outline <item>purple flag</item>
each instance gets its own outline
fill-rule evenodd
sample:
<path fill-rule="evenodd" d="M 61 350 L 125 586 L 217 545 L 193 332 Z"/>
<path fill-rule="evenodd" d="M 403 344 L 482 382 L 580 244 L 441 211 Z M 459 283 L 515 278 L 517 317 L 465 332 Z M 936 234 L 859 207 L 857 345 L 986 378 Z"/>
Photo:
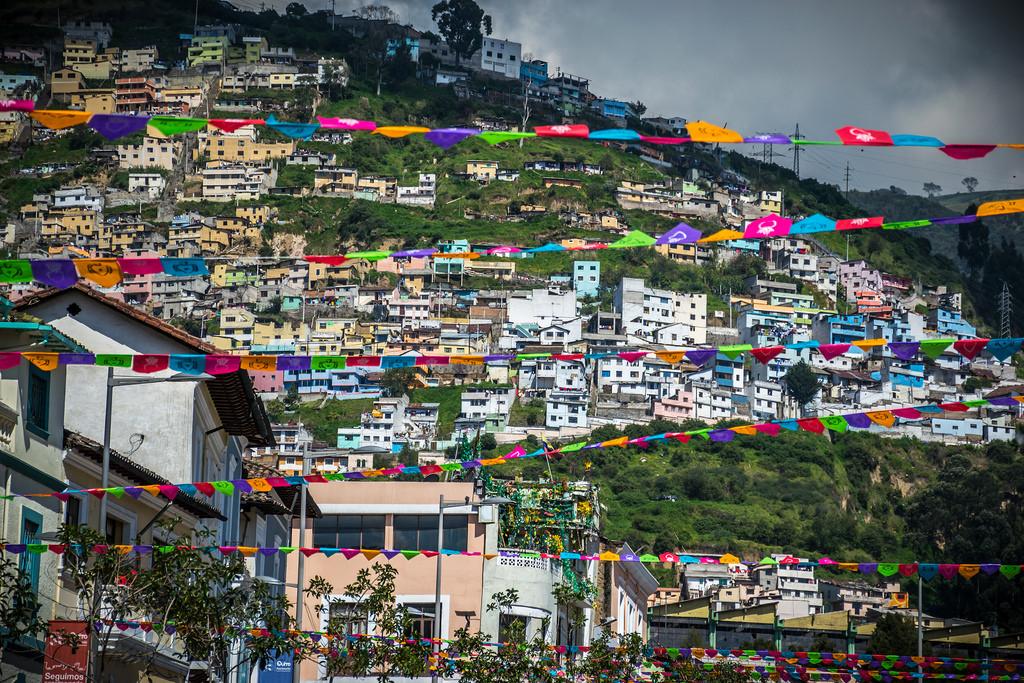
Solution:
<path fill-rule="evenodd" d="M 88 126 L 95 130 L 108 140 L 113 140 L 145 129 L 149 120 L 150 116 L 142 116 L 118 114 L 95 114 L 88 120 Z"/>
<path fill-rule="evenodd" d="M 782 134 L 774 133 L 772 134 L 759 134 L 744 138 L 744 143 L 777 144 L 789 144 L 793 141 L 787 136 Z"/>
<path fill-rule="evenodd" d="M 905 360 L 912 360 L 915 356 L 921 344 L 916 341 L 911 342 L 891 342 L 887 344 L 889 348 L 896 357 Z"/>
<path fill-rule="evenodd" d="M 230 480 L 231 482 L 239 493 L 249 493 L 253 491 L 252 487 L 246 479 L 233 479 L 235 480 Z"/>
<path fill-rule="evenodd" d="M 62 365 L 91 365 L 95 364 L 95 358 L 94 354 L 88 353 L 59 353 L 59 363 Z"/>
<path fill-rule="evenodd" d="M 1004 406 L 1016 406 L 1021 405 L 1018 401 L 1010 396 L 1004 396 L 1000 397 L 994 397 L 987 399 L 989 403 L 993 405 Z"/>
<path fill-rule="evenodd" d="M 515 358 L 515 354 L 493 354 L 491 355 L 486 355 L 484 358 L 484 362 L 487 363 L 505 361 L 511 360 Z"/>
<path fill-rule="evenodd" d="M 418 249 L 394 252 L 389 257 L 393 259 L 400 258 L 418 258 L 427 257 L 437 252 L 437 248 L 427 248 L 423 249 Z"/>
<path fill-rule="evenodd" d="M 728 429 L 722 429 L 718 430 L 714 430 L 709 433 L 710 440 L 716 442 L 727 442 L 732 441 L 735 437 L 735 432 Z"/>
<path fill-rule="evenodd" d="M 681 222 L 658 238 L 655 243 L 657 245 L 669 245 L 694 243 L 701 238 L 702 233 L 684 222 Z"/>
<path fill-rule="evenodd" d="M 717 349 L 694 349 L 685 352 L 685 357 L 697 366 L 703 366 L 717 356 Z"/>
<path fill-rule="evenodd" d="M 845 418 L 849 427 L 862 429 L 866 429 L 871 426 L 872 422 L 866 414 L 862 413 L 845 414 Z"/>
<path fill-rule="evenodd" d="M 448 128 L 444 129 L 434 129 L 424 134 L 425 138 L 436 145 L 444 149 L 448 149 L 468 137 L 480 134 L 480 129 L 461 128 Z"/>
<path fill-rule="evenodd" d="M 33 278 L 47 286 L 61 289 L 68 288 L 74 285 L 78 279 L 78 274 L 72 259 L 52 259 L 50 260 L 34 260 L 30 262 Z"/>
<path fill-rule="evenodd" d="M 278 551 L 278 549 L 273 547 L 269 548 L 265 547 L 261 547 L 258 552 L 263 555 L 268 557 L 275 555 Z"/>
<path fill-rule="evenodd" d="M 278 356 L 276 368 L 279 371 L 301 371 L 310 369 L 311 360 L 309 356 Z"/>
<path fill-rule="evenodd" d="M 929 219 L 933 225 L 954 225 L 974 222 L 978 219 L 976 215 L 966 215 L 964 216 L 957 216 L 938 218 Z"/>

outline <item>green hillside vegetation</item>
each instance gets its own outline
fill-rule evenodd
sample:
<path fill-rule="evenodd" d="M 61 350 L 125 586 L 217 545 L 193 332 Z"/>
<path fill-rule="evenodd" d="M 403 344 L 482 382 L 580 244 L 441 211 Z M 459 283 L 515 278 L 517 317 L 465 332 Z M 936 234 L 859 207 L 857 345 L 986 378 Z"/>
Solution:
<path fill-rule="evenodd" d="M 1024 515 L 1017 501 L 1024 487 L 1024 458 L 1014 444 L 995 443 L 983 448 L 941 446 L 908 438 L 891 439 L 859 431 L 825 436 L 784 432 L 778 437 L 739 437 L 728 443 L 697 441 L 684 445 L 673 441 L 642 449 L 611 449 L 571 454 L 551 463 L 555 478 L 588 479 L 600 485 L 602 505 L 606 506 L 603 535 L 616 541 L 627 541 L 637 551 L 657 553 L 676 550 L 737 553 L 751 561 L 773 551 L 816 558 L 825 554 L 839 561 L 1019 562 L 1024 555 Z M 971 581 L 933 582 L 927 601 L 929 612 L 997 622 L 1008 628 L 1024 627 L 1024 594 L 1018 582 L 978 577 Z M 660 422 L 620 430 L 604 426 L 593 433 L 591 441 L 693 428 L 700 423 L 680 425 Z M 547 465 L 540 460 L 530 460 L 496 470 L 495 476 L 547 477 Z"/>

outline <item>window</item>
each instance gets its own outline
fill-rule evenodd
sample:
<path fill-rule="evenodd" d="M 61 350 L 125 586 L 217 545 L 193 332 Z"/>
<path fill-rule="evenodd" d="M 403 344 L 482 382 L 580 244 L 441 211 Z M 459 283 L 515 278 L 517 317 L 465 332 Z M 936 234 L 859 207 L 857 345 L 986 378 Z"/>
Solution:
<path fill-rule="evenodd" d="M 64 524 L 68 526 L 78 526 L 82 524 L 82 500 L 75 496 L 70 496 L 65 504 Z"/>
<path fill-rule="evenodd" d="M 114 517 L 108 513 L 106 524 L 106 536 L 108 544 L 115 545 L 124 545 L 129 544 L 129 524 L 123 520 Z"/>
<path fill-rule="evenodd" d="M 325 515 L 321 518 L 314 520 L 313 542 L 315 546 L 347 548 L 384 549 L 384 537 L 385 515 Z"/>
<path fill-rule="evenodd" d="M 407 613 L 409 626 L 405 636 L 408 638 L 413 638 L 417 639 L 434 637 L 434 627 L 435 605 L 431 603 L 410 603 L 403 605 Z"/>
<path fill-rule="evenodd" d="M 42 517 L 38 512 L 22 507 L 22 524 L 21 543 L 26 544 L 38 543 L 42 525 Z M 33 592 L 38 593 L 39 588 L 40 560 L 39 554 L 26 552 L 21 555 L 19 562 L 20 567 L 28 576 Z"/>
<path fill-rule="evenodd" d="M 397 549 L 437 550 L 438 514 L 428 515 L 395 515 L 394 520 L 394 544 Z M 444 520 L 444 534 L 443 545 L 444 549 L 467 551 L 468 531 L 468 515 L 450 515 L 446 514 Z"/>
<path fill-rule="evenodd" d="M 338 602 L 331 602 L 329 610 L 329 617 L 331 621 L 341 626 L 341 631 L 347 634 L 364 634 L 368 632 L 369 628 L 367 621 L 365 617 L 352 615 L 357 604 L 340 601 Z"/>
<path fill-rule="evenodd" d="M 27 408 L 25 418 L 25 426 L 30 432 L 47 439 L 49 435 L 49 403 L 50 381 L 49 374 L 31 365 L 29 371 L 27 391 Z"/>

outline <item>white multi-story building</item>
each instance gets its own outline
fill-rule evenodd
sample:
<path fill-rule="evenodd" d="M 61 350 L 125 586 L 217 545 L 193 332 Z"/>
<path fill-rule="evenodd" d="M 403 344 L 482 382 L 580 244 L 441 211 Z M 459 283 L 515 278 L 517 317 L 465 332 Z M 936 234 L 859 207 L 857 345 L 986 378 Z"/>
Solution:
<path fill-rule="evenodd" d="M 510 79 L 519 79 L 522 56 L 522 44 L 514 41 L 489 37 L 484 37 L 480 51 L 473 58 L 474 67 L 479 57 L 479 69 L 484 72 L 495 73 Z"/>
<path fill-rule="evenodd" d="M 130 173 L 128 177 L 128 191 L 133 193 L 136 192 L 142 192 L 147 194 L 152 199 L 158 198 L 162 193 L 166 186 L 166 181 L 160 173 Z"/>
<path fill-rule="evenodd" d="M 560 391 L 551 391 L 548 396 L 545 403 L 546 407 L 545 426 L 552 428 L 568 427 L 573 428 L 585 428 L 589 426 L 587 411 L 588 397 L 586 393 L 571 391 L 566 392 Z"/>
<path fill-rule="evenodd" d="M 797 563 L 809 561 L 803 558 L 794 558 L 780 554 L 773 554 L 772 558 L 779 562 L 774 565 L 763 565 L 753 569 L 754 579 L 766 591 L 777 592 L 779 601 L 776 610 L 778 618 L 783 619 L 806 616 L 824 612 L 824 600 L 813 568 L 809 566 L 801 566 Z"/>
<path fill-rule="evenodd" d="M 508 387 L 476 389 L 463 391 L 461 398 L 460 417 L 477 420 L 486 419 L 493 416 L 497 416 L 506 422 L 515 397 L 513 388 Z"/>
<path fill-rule="evenodd" d="M 535 324 L 542 327 L 555 323 L 570 320 L 577 317 L 577 299 L 575 291 L 555 291 L 544 289 L 531 290 L 510 292 L 507 301 L 507 321 L 515 325 L 526 324 Z"/>
<path fill-rule="evenodd" d="M 614 294 L 614 308 L 621 316 L 623 333 L 654 342 L 659 337 L 658 330 L 669 328 L 660 336 L 670 340 L 675 333 L 678 345 L 693 344 L 705 344 L 707 337 L 707 294 L 686 294 L 646 287 L 643 278 L 623 278 Z"/>
<path fill-rule="evenodd" d="M 374 446 L 386 449 L 391 452 L 395 452 L 395 440 L 397 435 L 405 432 L 406 414 L 409 402 L 405 395 L 397 398 L 379 398 L 374 401 L 371 411 L 361 415 L 360 438 L 361 447 Z"/>
<path fill-rule="evenodd" d="M 173 139 L 146 137 L 140 143 L 118 145 L 116 149 L 119 160 L 119 167 L 123 169 L 145 167 L 158 168 L 169 171 L 173 170 L 177 151 L 177 144 Z"/>
<path fill-rule="evenodd" d="M 277 173 L 269 166 L 262 167 L 215 162 L 211 162 L 201 171 L 202 183 L 202 198 L 216 201 L 226 201 L 259 198 L 273 186 Z"/>

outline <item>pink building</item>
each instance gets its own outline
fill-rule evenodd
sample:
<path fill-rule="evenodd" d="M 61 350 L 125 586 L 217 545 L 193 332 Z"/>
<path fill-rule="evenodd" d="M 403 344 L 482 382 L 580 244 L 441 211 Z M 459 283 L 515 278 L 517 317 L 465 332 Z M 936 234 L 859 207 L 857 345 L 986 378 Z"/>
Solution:
<path fill-rule="evenodd" d="M 308 521 L 304 545 L 297 528 L 293 530 L 293 545 L 373 549 L 436 549 L 439 500 L 442 494 L 446 501 L 459 501 L 473 497 L 473 482 L 425 482 L 361 481 L 317 487 L 314 492 L 323 517 Z M 441 637 L 450 638 L 460 628 L 479 630 L 481 616 L 487 601 L 483 599 L 484 558 L 480 556 L 445 556 L 443 560 L 441 595 Z M 413 628 L 418 637 L 433 637 L 434 594 L 436 557 L 418 556 L 408 560 L 399 555 L 390 561 L 400 569 L 396 584 L 397 600 L 408 608 L 415 621 Z M 492 506 L 477 508 L 467 506 L 445 509 L 445 549 L 485 552 L 485 532 L 490 520 L 497 520 L 497 510 Z M 359 570 L 373 563 L 388 562 L 382 555 L 370 561 L 361 556 L 348 560 L 339 554 L 328 557 L 318 554 L 304 560 L 306 582 L 318 574 L 333 585 L 335 599 L 344 599 L 345 586 L 354 581 Z M 318 615 L 314 604 L 306 600 L 300 629 L 319 630 L 326 626 L 327 614 Z M 301 665 L 301 681 L 318 680 L 317 663 L 307 661 Z M 288 576 L 296 578 L 299 552 L 288 555 Z"/>
<path fill-rule="evenodd" d="M 619 635 L 637 633 L 646 640 L 648 627 L 647 616 L 648 603 L 658 589 L 658 582 L 645 565 L 639 562 L 607 562 L 602 564 L 601 569 L 605 572 L 604 591 L 605 608 L 603 612 L 606 618 L 614 619 L 608 627 L 613 632 Z M 616 551 L 621 556 L 634 553 L 630 546 L 626 545 Z"/>
<path fill-rule="evenodd" d="M 262 372 L 254 371 L 249 371 L 248 373 L 253 384 L 253 388 L 256 393 L 279 393 L 284 390 L 283 383 L 283 379 L 284 375 L 283 371 Z"/>
<path fill-rule="evenodd" d="M 666 397 L 654 403 L 653 417 L 677 422 L 696 417 L 693 393 L 680 389 L 675 397 Z"/>
<path fill-rule="evenodd" d="M 400 275 L 405 271 L 430 269 L 431 265 L 430 259 L 426 258 L 416 258 L 404 259 L 398 260 L 389 258 L 376 261 L 374 265 L 375 269 L 379 272 L 388 272 Z"/>

